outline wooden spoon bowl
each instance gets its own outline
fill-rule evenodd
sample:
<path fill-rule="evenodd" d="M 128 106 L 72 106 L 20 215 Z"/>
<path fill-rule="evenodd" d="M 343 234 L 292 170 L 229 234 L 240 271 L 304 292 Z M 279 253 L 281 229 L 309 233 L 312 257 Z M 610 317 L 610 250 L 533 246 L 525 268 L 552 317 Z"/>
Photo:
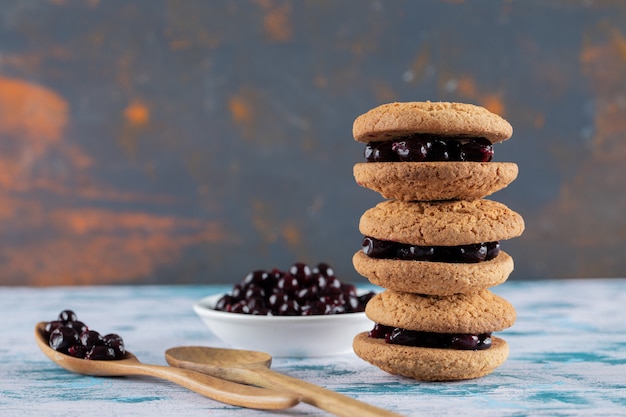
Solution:
<path fill-rule="evenodd" d="M 395 413 L 358 401 L 354 399 L 295 378 L 275 372 L 269 369 L 272 358 L 269 354 L 256 351 L 206 347 L 198 346 L 183 346 L 168 349 L 165 354 L 167 361 L 170 365 L 205 373 L 220 378 L 232 381 L 291 392 L 300 396 L 302 401 L 339 416 L 350 417 L 399 417 Z"/>

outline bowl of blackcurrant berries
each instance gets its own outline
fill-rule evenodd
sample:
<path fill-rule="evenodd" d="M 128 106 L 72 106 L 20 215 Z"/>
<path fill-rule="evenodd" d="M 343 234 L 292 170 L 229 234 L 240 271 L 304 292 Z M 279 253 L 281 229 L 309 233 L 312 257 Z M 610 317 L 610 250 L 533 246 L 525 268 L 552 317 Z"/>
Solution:
<path fill-rule="evenodd" d="M 354 284 L 341 281 L 327 263 L 321 263 L 313 267 L 297 261 L 288 269 L 257 270 L 250 272 L 228 292 L 205 297 L 193 305 L 195 311 L 216 337 L 231 347 L 240 349 L 262 351 L 277 357 L 311 357 L 344 354 L 352 352 L 352 340 L 357 333 L 368 330 L 371 326 L 371 322 L 364 313 L 365 305 L 376 293 L 368 289 L 358 289 Z"/>

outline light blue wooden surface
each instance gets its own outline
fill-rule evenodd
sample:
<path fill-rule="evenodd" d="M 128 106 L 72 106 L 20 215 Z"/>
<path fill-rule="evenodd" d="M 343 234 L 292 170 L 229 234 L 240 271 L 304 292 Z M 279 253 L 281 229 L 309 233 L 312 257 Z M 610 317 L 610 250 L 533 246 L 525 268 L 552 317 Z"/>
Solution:
<path fill-rule="evenodd" d="M 351 355 L 309 359 L 274 359 L 273 369 L 408 416 L 626 416 L 626 280 L 606 280 L 509 282 L 492 290 L 510 300 L 518 311 L 518 320 L 512 328 L 499 334 L 511 344 L 511 354 L 507 362 L 491 375 L 477 380 L 451 383 L 424 383 L 389 375 Z M 95 378 L 69 373 L 48 360 L 38 349 L 34 341 L 33 329 L 36 322 L 53 319 L 62 309 L 71 308 L 91 327 L 104 332 L 117 332 L 124 337 L 127 347 L 144 362 L 166 365 L 163 354 L 167 347 L 190 344 L 221 345 L 195 315 L 191 306 L 195 300 L 227 288 L 210 286 L 175 287 L 114 286 L 110 287 L 0 288 L 0 416 L 68 416 L 91 415 L 114 416 L 265 416 L 277 414 L 243 409 L 220 404 L 167 382 L 145 377 L 121 378 Z M 304 404 L 278 414 L 285 416 L 314 416 L 327 414 Z"/>

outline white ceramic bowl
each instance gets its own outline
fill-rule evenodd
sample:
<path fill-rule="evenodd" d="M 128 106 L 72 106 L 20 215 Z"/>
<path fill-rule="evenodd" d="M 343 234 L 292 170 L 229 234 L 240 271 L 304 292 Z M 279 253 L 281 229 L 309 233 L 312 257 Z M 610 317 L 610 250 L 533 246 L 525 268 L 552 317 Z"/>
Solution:
<path fill-rule="evenodd" d="M 368 319 L 364 313 L 350 313 L 330 315 L 295 316 L 270 316 L 233 313 L 214 310 L 217 301 L 225 294 L 218 294 L 201 299 L 192 306 L 196 312 L 213 333 L 217 337 L 231 347 L 240 349 L 253 350 L 265 352 L 275 357 L 312 357 L 344 354 L 352 352 L 352 342 L 355 334 L 372 329 L 374 323 Z"/>

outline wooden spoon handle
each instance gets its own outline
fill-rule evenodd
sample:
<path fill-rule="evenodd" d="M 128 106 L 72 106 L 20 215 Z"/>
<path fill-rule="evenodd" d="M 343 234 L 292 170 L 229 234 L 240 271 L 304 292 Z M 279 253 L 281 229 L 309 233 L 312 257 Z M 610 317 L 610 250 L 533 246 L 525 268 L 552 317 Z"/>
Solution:
<path fill-rule="evenodd" d="M 138 365 L 125 367 L 128 374 L 152 376 L 167 380 L 207 397 L 227 404 L 249 408 L 270 410 L 285 409 L 295 406 L 300 402 L 299 395 L 288 392 L 250 386 L 219 379 L 209 375 L 185 369 L 156 365 L 138 364 Z"/>
<path fill-rule="evenodd" d="M 358 401 L 354 399 L 301 380 L 279 373 L 265 367 L 251 368 L 249 370 L 255 373 L 254 382 L 257 385 L 269 388 L 283 390 L 298 394 L 302 396 L 302 401 L 341 417 L 399 417 L 398 414 Z"/>

